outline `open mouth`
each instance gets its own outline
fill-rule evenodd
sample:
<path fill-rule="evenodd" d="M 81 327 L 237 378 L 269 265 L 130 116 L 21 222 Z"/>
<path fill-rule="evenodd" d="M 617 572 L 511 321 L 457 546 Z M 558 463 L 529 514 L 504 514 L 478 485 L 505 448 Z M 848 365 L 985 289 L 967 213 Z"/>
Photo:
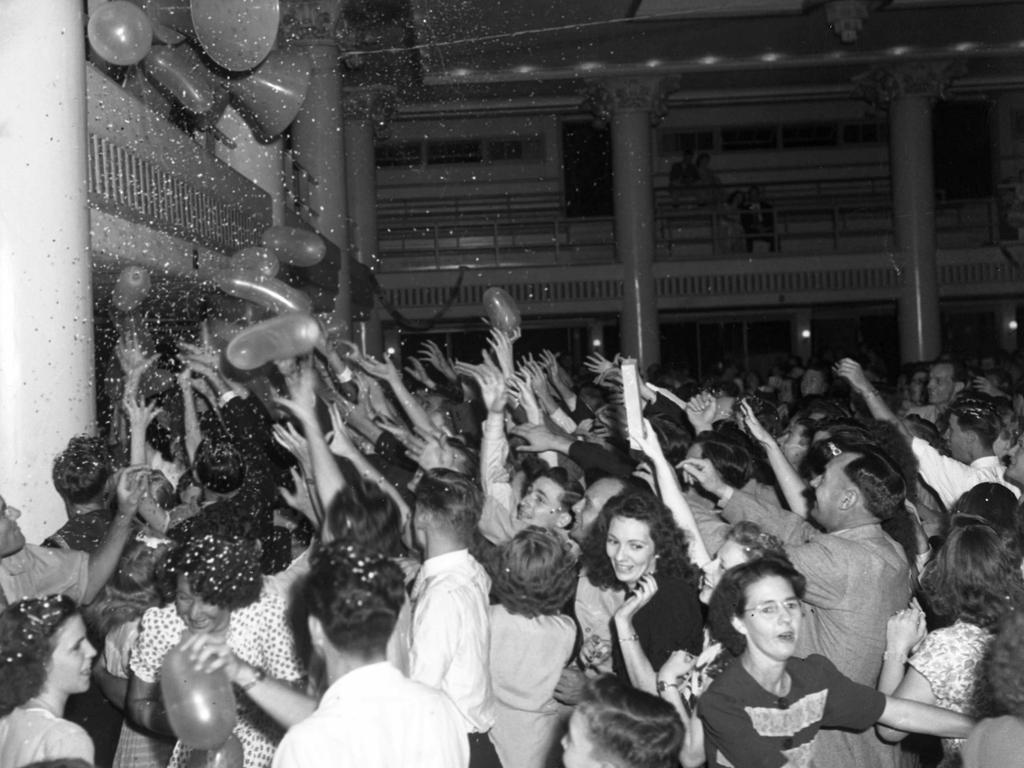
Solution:
<path fill-rule="evenodd" d="M 791 631 L 780 633 L 776 636 L 785 642 L 795 642 L 795 632 Z"/>

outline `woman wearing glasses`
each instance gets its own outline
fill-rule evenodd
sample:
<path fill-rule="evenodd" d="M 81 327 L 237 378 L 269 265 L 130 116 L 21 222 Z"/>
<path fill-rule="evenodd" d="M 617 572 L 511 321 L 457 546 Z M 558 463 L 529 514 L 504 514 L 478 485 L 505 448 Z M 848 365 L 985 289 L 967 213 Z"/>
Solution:
<path fill-rule="evenodd" d="M 727 570 L 712 597 L 709 614 L 712 632 L 735 657 L 700 699 L 699 710 L 705 726 L 709 767 L 762 768 L 813 764 L 817 732 L 823 727 L 862 731 L 877 723 L 897 729 L 949 737 L 965 737 L 973 722 L 969 717 L 928 705 L 891 697 L 847 679 L 825 657 L 814 654 L 805 659 L 793 657 L 801 629 L 804 578 L 785 561 L 766 556 Z"/>
<path fill-rule="evenodd" d="M 0 766 L 15 768 L 39 761 L 63 758 L 79 758 L 91 764 L 94 758 L 94 745 L 85 731 L 79 726 L 63 719 L 65 705 L 70 695 L 84 692 L 89 689 L 92 664 L 96 651 L 86 637 L 86 628 L 73 600 L 60 594 L 42 598 L 23 600 L 11 605 L 0 614 L 0 757 Z"/>

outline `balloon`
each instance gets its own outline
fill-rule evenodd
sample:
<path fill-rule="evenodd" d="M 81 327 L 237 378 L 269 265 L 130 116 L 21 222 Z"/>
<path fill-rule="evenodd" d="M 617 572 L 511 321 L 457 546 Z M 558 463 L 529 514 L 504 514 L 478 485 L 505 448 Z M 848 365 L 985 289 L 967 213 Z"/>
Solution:
<path fill-rule="evenodd" d="M 503 289 L 492 287 L 485 292 L 483 298 L 484 311 L 492 326 L 503 332 L 513 340 L 519 337 L 520 331 L 521 315 L 514 299 Z"/>
<path fill-rule="evenodd" d="M 131 266 L 123 269 L 119 275 L 112 294 L 114 304 L 119 310 L 127 312 L 138 306 L 149 293 L 151 288 L 151 278 L 147 269 L 137 266 Z"/>
<path fill-rule="evenodd" d="M 222 290 L 232 296 L 250 301 L 279 313 L 288 312 L 311 312 L 311 303 L 308 297 L 302 292 L 275 278 L 270 278 L 256 272 L 220 270 L 213 275 L 214 283 Z"/>
<path fill-rule="evenodd" d="M 270 249 L 251 246 L 237 251 L 232 258 L 232 267 L 237 270 L 256 272 L 270 278 L 275 277 L 280 269 L 280 263 L 276 256 Z"/>
<path fill-rule="evenodd" d="M 153 29 L 149 18 L 143 10 L 136 5 L 126 0 L 112 0 L 98 6 L 90 15 L 87 27 L 88 39 L 95 52 L 106 61 L 114 65 L 127 66 L 136 64 L 148 54 L 152 43 Z"/>
<path fill-rule="evenodd" d="M 196 749 L 209 750 L 218 749 L 228 740 L 237 722 L 236 700 L 230 683 L 225 672 L 221 670 L 211 673 L 202 672 L 196 668 L 178 645 L 168 651 L 163 660 L 161 671 L 161 691 L 170 724 L 177 738 L 186 745 Z"/>
<path fill-rule="evenodd" d="M 200 115 L 213 114 L 226 105 L 226 100 L 223 95 L 218 95 L 216 83 L 206 66 L 195 52 L 187 44 L 175 47 L 157 46 L 144 58 L 143 66 L 148 76 L 161 90 L 169 95 L 190 112 Z"/>
<path fill-rule="evenodd" d="M 303 313 L 287 313 L 246 328 L 231 340 L 226 349 L 227 360 L 235 367 L 242 370 L 251 370 L 271 361 L 288 359 L 309 354 L 321 338 L 320 326 L 310 315 Z"/>
<path fill-rule="evenodd" d="M 223 746 L 214 750 L 193 750 L 189 757 L 187 768 L 243 768 L 244 752 L 242 745 L 238 739 L 232 734 Z"/>
<path fill-rule="evenodd" d="M 293 227 L 276 226 L 266 229 L 263 235 L 263 244 L 275 251 L 282 262 L 302 267 L 312 266 L 320 262 L 326 254 L 326 244 L 320 235 L 312 231 Z"/>

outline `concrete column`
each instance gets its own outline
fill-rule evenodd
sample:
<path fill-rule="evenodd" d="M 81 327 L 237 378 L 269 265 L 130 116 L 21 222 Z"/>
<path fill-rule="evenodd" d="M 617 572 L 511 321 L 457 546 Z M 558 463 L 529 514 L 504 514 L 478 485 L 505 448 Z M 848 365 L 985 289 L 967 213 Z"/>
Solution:
<path fill-rule="evenodd" d="M 652 173 L 652 125 L 664 112 L 664 97 L 668 89 L 668 81 L 661 79 L 622 78 L 605 81 L 591 88 L 588 94 L 588 104 L 598 117 L 609 121 L 611 126 L 615 203 L 615 243 L 617 259 L 622 263 L 624 291 L 621 315 L 621 343 L 623 354 L 638 359 L 642 370 L 660 361 L 660 350 L 656 290 L 653 268 L 655 224 Z"/>
<path fill-rule="evenodd" d="M 303 214 L 309 224 L 341 250 L 341 258 L 338 267 L 338 291 L 333 310 L 334 318 L 332 324 L 337 326 L 345 337 L 351 337 L 350 271 L 348 265 L 349 237 L 345 186 L 346 170 L 341 96 L 343 83 L 337 46 L 332 39 L 322 40 L 318 38 L 303 43 L 314 64 L 306 100 L 291 129 L 294 157 L 310 175 L 312 183 L 307 202 L 309 208 Z"/>
<path fill-rule="evenodd" d="M 896 255 L 901 269 L 901 289 L 898 304 L 898 318 L 901 362 L 911 362 L 934 359 L 941 351 L 935 224 L 935 196 L 932 160 L 932 105 L 935 99 L 942 97 L 950 80 L 962 73 L 962 64 L 938 63 L 922 63 L 891 69 L 875 70 L 860 78 L 858 84 L 861 95 L 878 105 L 889 109 L 890 163 Z"/>
<path fill-rule="evenodd" d="M 377 186 L 374 144 L 377 133 L 385 128 L 395 108 L 395 90 L 385 86 L 345 90 L 344 99 L 347 203 L 354 259 L 374 272 L 379 266 L 377 212 Z M 367 354 L 381 355 L 384 343 L 380 317 L 373 308 L 368 316 L 358 322 L 354 330 L 356 340 Z"/>
<path fill-rule="evenodd" d="M 216 127 L 236 145 L 233 149 L 220 141 L 214 142 L 214 154 L 236 171 L 254 183 L 270 195 L 272 203 L 272 220 L 274 225 L 284 224 L 283 141 L 279 138 L 265 144 L 258 141 L 248 125 L 233 107 L 228 107 Z"/>
<path fill-rule="evenodd" d="M 86 171 L 86 114 L 85 37 L 81 3 L 5 0 L 0 11 L 0 81 L 5 85 L 0 105 L 0 269 L 0 496 L 26 513 L 20 522 L 28 540 L 38 542 L 62 523 L 66 514 L 50 478 L 52 460 L 74 434 L 95 432 L 93 321 Z"/>

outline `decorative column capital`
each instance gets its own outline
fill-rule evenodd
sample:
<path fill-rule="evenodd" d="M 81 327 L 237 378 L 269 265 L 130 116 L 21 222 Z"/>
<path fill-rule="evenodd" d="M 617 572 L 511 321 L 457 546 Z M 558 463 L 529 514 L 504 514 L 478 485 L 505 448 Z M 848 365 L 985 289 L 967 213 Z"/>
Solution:
<path fill-rule="evenodd" d="M 368 122 L 372 125 L 377 139 L 386 137 L 390 121 L 397 107 L 397 93 L 395 88 L 389 86 L 378 85 L 367 87 L 342 89 L 342 105 L 343 115 L 346 121 Z"/>
<path fill-rule="evenodd" d="M 279 39 L 282 44 L 298 43 L 313 44 L 336 44 L 339 32 L 344 30 L 345 24 L 343 16 L 345 0 L 280 0 L 281 16 Z"/>
<path fill-rule="evenodd" d="M 616 113 L 639 112 L 649 112 L 652 125 L 657 125 L 668 113 L 667 96 L 679 88 L 680 80 L 676 77 L 647 78 L 639 77 L 624 77 L 587 82 L 584 98 L 581 108 L 594 114 L 597 120 L 606 122 Z"/>
<path fill-rule="evenodd" d="M 854 96 L 869 102 L 875 109 L 886 110 L 892 101 L 903 96 L 922 95 L 933 101 L 937 99 L 946 99 L 951 81 L 966 74 L 966 65 L 960 61 L 946 62 L 918 62 L 896 67 L 876 68 L 854 79 L 855 88 Z"/>

